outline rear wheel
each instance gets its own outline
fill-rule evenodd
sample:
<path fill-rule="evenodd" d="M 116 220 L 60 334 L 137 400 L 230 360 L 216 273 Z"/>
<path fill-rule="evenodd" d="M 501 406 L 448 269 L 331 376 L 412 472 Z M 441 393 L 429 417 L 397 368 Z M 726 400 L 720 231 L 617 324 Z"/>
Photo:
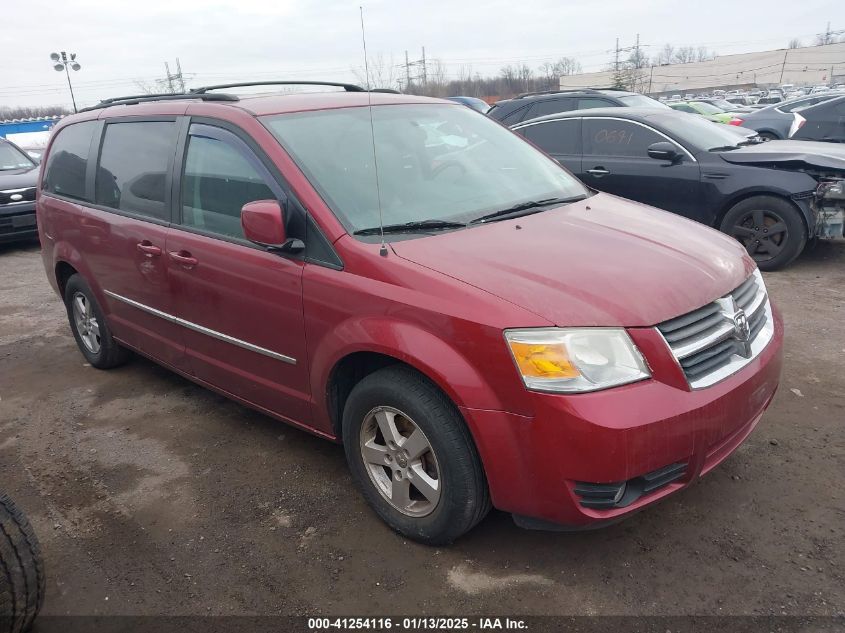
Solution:
<path fill-rule="evenodd" d="M 5 494 L 0 493 L 0 633 L 19 633 L 29 630 L 42 605 L 45 591 L 45 573 L 39 543 L 29 522 Z"/>
<path fill-rule="evenodd" d="M 761 270 L 775 270 L 791 263 L 802 251 L 807 241 L 807 229 L 798 209 L 789 201 L 773 196 L 761 195 L 746 199 L 733 206 L 725 215 L 719 229 L 735 238 L 742 244 Z"/>
<path fill-rule="evenodd" d="M 779 140 L 780 137 L 775 134 L 771 132 L 765 131 L 761 132 L 758 132 L 758 136 L 766 140 Z"/>
<path fill-rule="evenodd" d="M 68 278 L 65 289 L 65 302 L 71 328 L 79 348 L 86 359 L 94 368 L 107 369 L 121 365 L 128 360 L 130 353 L 115 341 L 107 324 L 102 311 L 87 282 L 77 273 Z"/>
<path fill-rule="evenodd" d="M 436 386 L 410 368 L 388 367 L 368 375 L 355 386 L 346 403 L 343 416 L 343 440 L 348 463 L 354 479 L 367 501 L 380 517 L 395 530 L 412 539 L 431 544 L 449 543 L 475 526 L 489 511 L 490 503 L 485 476 L 472 439 L 456 408 Z"/>

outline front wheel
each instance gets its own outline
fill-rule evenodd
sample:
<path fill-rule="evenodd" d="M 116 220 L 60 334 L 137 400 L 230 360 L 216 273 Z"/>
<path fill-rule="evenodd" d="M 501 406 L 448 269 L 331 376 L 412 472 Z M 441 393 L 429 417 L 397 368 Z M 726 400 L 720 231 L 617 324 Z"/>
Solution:
<path fill-rule="evenodd" d="M 722 231 L 732 236 L 742 244 L 761 270 L 770 271 L 785 267 L 795 259 L 803 250 L 808 238 L 807 229 L 799 211 L 791 202 L 774 196 L 760 195 L 745 199 L 732 207 L 725 215 L 719 227 Z"/>
<path fill-rule="evenodd" d="M 388 367 L 368 375 L 355 386 L 346 403 L 343 416 L 343 439 L 347 460 L 354 479 L 366 500 L 381 518 L 395 530 L 411 539 L 430 544 L 449 543 L 476 525 L 490 510 L 489 493 L 480 460 L 469 432 L 455 407 L 436 386 L 410 368 Z"/>

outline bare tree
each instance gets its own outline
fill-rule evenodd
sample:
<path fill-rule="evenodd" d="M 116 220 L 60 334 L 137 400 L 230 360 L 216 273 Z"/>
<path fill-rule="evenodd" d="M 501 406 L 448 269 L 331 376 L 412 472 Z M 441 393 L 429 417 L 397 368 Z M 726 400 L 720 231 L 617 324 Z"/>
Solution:
<path fill-rule="evenodd" d="M 798 38 L 793 38 L 789 40 L 788 44 L 788 48 L 791 49 L 796 49 L 802 47 L 802 43 L 801 42 Z"/>
<path fill-rule="evenodd" d="M 371 88 L 384 88 L 395 89 L 399 88 L 399 67 L 394 62 L 392 54 L 387 61 L 382 53 L 378 53 L 367 58 L 369 74 L 369 83 L 366 70 L 364 66 L 360 66 L 352 67 L 351 70 L 360 84 L 364 86 L 370 85 Z"/>
<path fill-rule="evenodd" d="M 707 47 L 701 46 L 696 49 L 695 56 L 695 61 L 701 62 L 704 61 L 709 61 L 715 59 L 716 55 L 714 51 L 710 51 Z"/>
<path fill-rule="evenodd" d="M 70 113 L 69 109 L 59 106 L 5 106 L 0 108 L 0 120 L 36 118 L 51 116 L 62 116 Z"/>
<path fill-rule="evenodd" d="M 583 71 L 580 63 L 576 59 L 568 57 L 562 57 L 555 62 L 547 62 L 541 65 L 538 69 L 541 74 L 542 80 L 547 89 L 557 89 L 560 85 L 560 77 L 577 74 Z"/>
<path fill-rule="evenodd" d="M 688 63 L 696 61 L 696 49 L 691 46 L 685 46 L 679 48 L 675 51 L 673 59 L 674 63 Z"/>
<path fill-rule="evenodd" d="M 663 47 L 660 51 L 655 58 L 655 65 L 667 65 L 672 63 L 675 59 L 675 49 L 671 44 L 667 43 Z"/>

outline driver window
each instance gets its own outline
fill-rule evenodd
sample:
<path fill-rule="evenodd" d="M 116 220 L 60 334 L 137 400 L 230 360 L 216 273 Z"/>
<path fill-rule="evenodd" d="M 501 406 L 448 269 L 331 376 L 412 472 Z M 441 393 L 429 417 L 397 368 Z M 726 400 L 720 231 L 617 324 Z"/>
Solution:
<path fill-rule="evenodd" d="M 239 149 L 221 140 L 202 136 L 190 135 L 187 147 L 182 185 L 182 225 L 227 237 L 244 238 L 240 221 L 241 208 L 248 202 L 277 198 L 256 168 Z"/>

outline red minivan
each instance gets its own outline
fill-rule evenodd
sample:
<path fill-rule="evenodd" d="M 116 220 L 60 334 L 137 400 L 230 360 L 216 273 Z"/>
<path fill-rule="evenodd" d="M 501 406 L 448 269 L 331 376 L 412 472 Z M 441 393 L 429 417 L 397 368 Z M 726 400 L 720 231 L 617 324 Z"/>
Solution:
<path fill-rule="evenodd" d="M 776 391 L 781 370 L 782 322 L 752 261 L 740 245 L 719 232 L 669 213 L 590 190 L 550 158 L 494 121 L 457 103 L 420 97 L 367 92 L 355 86 L 330 83 L 324 92 L 240 98 L 215 86 L 185 95 L 110 100 L 58 124 L 45 157 L 36 204 L 47 277 L 66 305 L 71 328 L 85 359 L 96 368 L 116 367 L 133 351 L 265 414 L 343 444 L 354 480 L 375 512 L 399 533 L 427 543 L 448 543 L 477 524 L 493 505 L 525 527 L 578 529 L 612 523 L 690 484 L 725 459 L 752 431 Z"/>

